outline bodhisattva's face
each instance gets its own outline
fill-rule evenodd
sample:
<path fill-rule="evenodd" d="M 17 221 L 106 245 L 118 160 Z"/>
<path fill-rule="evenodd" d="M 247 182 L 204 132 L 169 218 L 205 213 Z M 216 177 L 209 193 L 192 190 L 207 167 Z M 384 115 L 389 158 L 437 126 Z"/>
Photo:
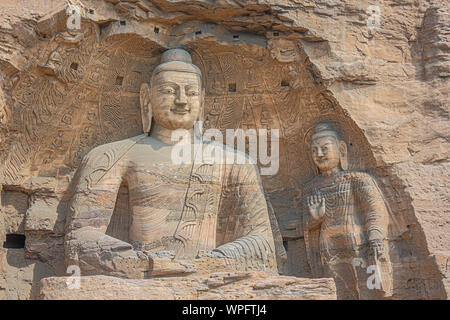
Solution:
<path fill-rule="evenodd" d="M 151 94 L 150 99 L 153 111 L 153 118 L 156 123 L 170 130 L 183 129 L 191 129 L 198 118 L 201 111 L 202 103 L 202 96 L 201 79 L 199 75 L 193 73 L 173 71 L 162 71 L 155 76 L 151 85 Z"/>
<path fill-rule="evenodd" d="M 313 137 L 311 145 L 311 149 L 313 161 L 322 173 L 331 171 L 336 170 L 340 170 L 340 154 L 338 144 L 335 138 L 331 136 L 319 136 L 317 137 Z"/>

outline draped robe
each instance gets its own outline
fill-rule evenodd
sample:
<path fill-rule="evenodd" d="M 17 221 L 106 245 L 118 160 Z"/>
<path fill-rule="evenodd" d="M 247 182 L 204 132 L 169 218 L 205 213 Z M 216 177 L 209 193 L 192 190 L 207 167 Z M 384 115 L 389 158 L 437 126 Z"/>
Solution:
<path fill-rule="evenodd" d="M 318 176 L 306 184 L 303 190 L 303 211 L 304 234 L 308 260 L 314 277 L 333 277 L 340 292 L 340 298 L 363 299 L 377 298 L 392 294 L 392 267 L 390 262 L 387 241 L 390 237 L 389 228 L 390 214 L 383 195 L 376 182 L 368 173 L 344 171 L 332 176 Z M 320 193 L 325 199 L 325 215 L 320 219 L 315 219 L 308 213 L 307 198 L 312 195 Z M 376 265 L 380 274 L 383 293 L 368 288 L 367 280 L 371 273 L 366 272 L 369 265 Z M 369 239 L 377 239 L 382 240 L 385 251 L 385 261 L 374 261 L 373 252 L 369 247 Z"/>
<path fill-rule="evenodd" d="M 246 159 L 246 164 L 208 163 L 174 164 L 171 158 L 171 146 L 145 135 L 100 146 L 94 149 L 85 157 L 77 174 L 67 225 L 65 244 L 67 264 L 77 264 L 89 274 L 113 274 L 114 263 L 101 261 L 106 259 L 101 243 L 114 243 L 137 252 L 156 252 L 173 251 L 176 259 L 193 260 L 201 250 L 215 251 L 230 259 L 239 270 L 258 270 L 276 273 L 276 255 L 271 222 L 257 167 Z M 104 236 L 110 222 L 120 185 L 127 187 L 129 195 L 130 225 L 123 228 L 129 228 L 129 243 Z M 86 245 L 79 229 L 97 232 L 99 239 L 91 239 L 94 244 Z M 213 147 L 222 149 L 224 156 L 231 153 L 242 161 L 244 156 L 219 144 Z M 95 246 L 95 250 L 85 248 Z"/>

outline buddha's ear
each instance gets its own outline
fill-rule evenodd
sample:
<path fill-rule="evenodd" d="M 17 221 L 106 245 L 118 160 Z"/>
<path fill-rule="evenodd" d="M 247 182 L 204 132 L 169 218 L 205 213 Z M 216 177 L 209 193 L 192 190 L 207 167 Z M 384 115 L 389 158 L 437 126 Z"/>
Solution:
<path fill-rule="evenodd" d="M 198 121 L 204 121 L 204 111 L 205 93 L 205 88 L 202 88 L 201 92 L 200 101 L 200 111 L 199 116 L 197 120 Z"/>
<path fill-rule="evenodd" d="M 202 88 L 201 93 L 201 104 L 203 110 L 204 106 L 204 105 L 206 93 L 205 88 Z"/>
<path fill-rule="evenodd" d="M 141 86 L 140 91 L 140 103 L 143 131 L 145 133 L 149 133 L 151 128 L 152 120 L 152 108 L 150 98 L 150 88 L 149 84 L 145 83 L 144 82 Z"/>
<path fill-rule="evenodd" d="M 347 143 L 346 145 L 345 141 L 341 141 L 340 140 L 339 145 L 340 162 L 342 170 L 348 170 L 348 156 Z"/>

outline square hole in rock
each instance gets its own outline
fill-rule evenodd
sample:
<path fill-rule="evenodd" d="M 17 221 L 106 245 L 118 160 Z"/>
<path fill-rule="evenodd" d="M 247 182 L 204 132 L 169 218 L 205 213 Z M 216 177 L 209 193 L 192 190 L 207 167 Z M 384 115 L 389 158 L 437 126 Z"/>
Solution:
<path fill-rule="evenodd" d="M 26 238 L 25 235 L 15 234 L 7 234 L 6 236 L 6 240 L 3 244 L 3 248 L 12 248 L 17 249 L 24 248 L 25 246 L 25 242 Z"/>
<path fill-rule="evenodd" d="M 123 83 L 123 79 L 125 79 L 121 76 L 117 76 L 117 77 L 115 81 L 115 85 L 121 86 Z"/>

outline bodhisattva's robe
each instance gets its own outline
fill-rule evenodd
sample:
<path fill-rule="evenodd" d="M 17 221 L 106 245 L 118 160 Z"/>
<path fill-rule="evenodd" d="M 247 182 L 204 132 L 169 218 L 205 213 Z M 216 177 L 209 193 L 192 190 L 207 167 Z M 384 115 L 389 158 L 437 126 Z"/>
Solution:
<path fill-rule="evenodd" d="M 392 268 L 390 262 L 387 241 L 388 235 L 389 213 L 382 194 L 374 179 L 368 173 L 343 171 L 333 176 L 318 176 L 305 185 L 303 192 L 304 234 L 307 251 L 308 260 L 314 277 L 331 277 L 335 279 L 338 291 L 338 297 L 342 299 L 362 299 L 381 298 L 385 295 L 390 295 L 392 288 Z M 306 198 L 315 194 L 320 194 L 325 197 L 326 213 L 321 219 L 314 219 L 309 212 Z M 385 253 L 383 260 L 375 260 L 374 252 L 369 246 L 369 239 L 378 239 L 383 241 Z M 377 267 L 380 273 L 380 285 L 383 289 L 379 290 L 367 284 L 368 277 L 375 274 L 374 267 L 368 268 L 372 265 Z M 375 280 L 368 279 L 370 283 L 375 283 Z"/>
<path fill-rule="evenodd" d="M 266 203 L 257 167 L 253 164 L 236 164 L 215 163 L 173 164 L 170 146 L 148 136 L 140 136 L 100 146 L 94 149 L 85 157 L 79 170 L 70 207 L 65 239 L 66 263 L 80 266 L 82 274 L 103 274 L 135 278 L 142 278 L 151 273 L 145 252 L 162 253 L 169 251 L 175 252 L 175 259 L 192 262 L 201 250 L 209 250 L 227 258 L 237 270 L 258 270 L 276 273 L 276 264 L 274 242 Z M 129 212 L 131 216 L 129 228 L 129 242 L 123 241 L 105 234 L 114 210 L 119 187 L 126 186 L 129 194 Z M 225 153 L 235 153 L 220 145 Z"/>

